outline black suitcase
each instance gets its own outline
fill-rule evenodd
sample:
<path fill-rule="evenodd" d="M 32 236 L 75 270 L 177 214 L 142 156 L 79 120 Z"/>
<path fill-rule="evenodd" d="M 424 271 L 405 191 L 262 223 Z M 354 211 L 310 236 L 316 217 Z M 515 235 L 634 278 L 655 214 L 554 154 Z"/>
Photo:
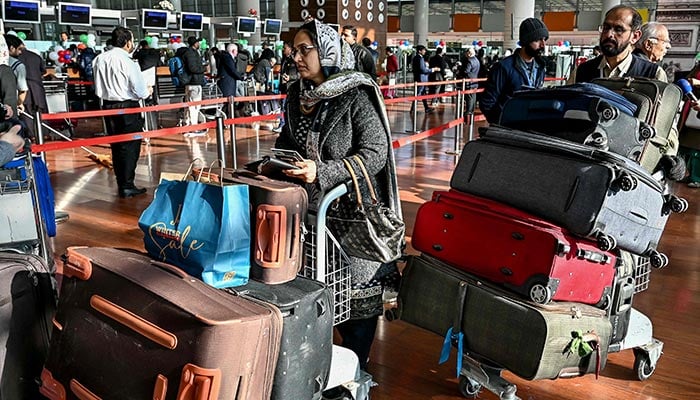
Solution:
<path fill-rule="evenodd" d="M 617 246 L 637 254 L 644 254 L 652 258 L 652 264 L 660 267 L 667 264 L 668 258 L 655 250 L 671 211 L 681 212 L 687 209 L 687 202 L 672 195 L 665 195 L 663 186 L 633 161 L 612 153 L 560 139 L 495 127 L 491 127 L 482 134 L 482 138 L 466 144 L 450 182 L 451 187 L 457 190 L 505 203 L 533 214 L 562 227 L 576 235 L 596 239 L 601 250 L 610 250 Z"/>
<path fill-rule="evenodd" d="M 328 381 L 331 363 L 333 330 L 333 291 L 320 282 L 302 277 L 297 278 L 284 284 L 270 285 L 251 280 L 247 285 L 226 290 L 246 298 L 251 298 L 271 304 L 280 309 L 283 317 L 283 328 L 279 356 L 276 367 L 271 400 L 295 399 L 316 400 L 321 398 L 322 391 Z"/>
<path fill-rule="evenodd" d="M 39 383 L 43 365 L 48 353 L 52 320 L 56 307 L 56 298 L 55 281 L 45 261 L 38 256 L 9 252 L 0 252 L 0 400 L 33 400 L 39 398 Z"/>
<path fill-rule="evenodd" d="M 625 77 L 625 78 L 596 78 L 592 82 L 619 93 L 637 106 L 636 117 L 654 127 L 655 135 L 642 148 L 636 159 L 646 171 L 654 171 L 663 154 L 675 154 L 679 148 L 678 135 L 675 124 L 680 102 L 683 98 L 682 92 L 679 87 L 671 83 L 662 82 L 654 79 Z"/>
<path fill-rule="evenodd" d="M 541 90 L 516 92 L 512 98 L 506 102 L 500 121 L 501 125 L 511 128 L 539 133 L 611 151 L 637 161 L 646 144 L 655 134 L 654 128 L 633 116 L 632 112 L 636 111 L 637 107 L 622 96 L 612 91 L 594 84 L 586 83 Z"/>

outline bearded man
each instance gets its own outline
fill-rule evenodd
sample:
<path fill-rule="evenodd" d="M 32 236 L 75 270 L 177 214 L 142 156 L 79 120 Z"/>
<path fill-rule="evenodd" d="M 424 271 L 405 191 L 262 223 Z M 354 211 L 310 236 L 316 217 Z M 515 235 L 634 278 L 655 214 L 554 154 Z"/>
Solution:
<path fill-rule="evenodd" d="M 485 115 L 488 122 L 492 124 L 499 122 L 503 106 L 517 90 L 541 88 L 544 84 L 545 70 L 545 61 L 540 57 L 544 54 L 546 42 L 550 36 L 548 30 L 543 22 L 535 18 L 526 18 L 521 24 L 519 30 L 519 41 L 521 48 L 516 49 L 513 54 L 503 59 L 492 67 L 488 77 L 484 91 L 479 101 L 481 111 Z"/>
<path fill-rule="evenodd" d="M 587 82 L 600 77 L 644 77 L 667 82 L 666 74 L 661 67 L 633 53 L 633 49 L 642 36 L 642 17 L 633 7 L 619 5 L 610 9 L 606 14 L 603 24 L 599 26 L 601 55 L 578 66 L 569 79 L 569 83 Z"/>

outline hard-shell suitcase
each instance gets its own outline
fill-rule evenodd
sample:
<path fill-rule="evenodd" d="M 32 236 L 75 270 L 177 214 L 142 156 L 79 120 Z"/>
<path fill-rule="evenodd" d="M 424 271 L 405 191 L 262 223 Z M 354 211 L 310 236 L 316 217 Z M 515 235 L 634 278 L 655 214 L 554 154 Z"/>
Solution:
<path fill-rule="evenodd" d="M 301 249 L 303 224 L 308 208 L 308 199 L 306 191 L 302 186 L 292 183 L 273 179 L 244 170 L 223 169 L 223 182 L 243 183 L 249 185 L 249 192 L 251 207 L 252 251 L 251 278 L 270 284 L 276 284 L 286 282 L 294 279 L 301 267 L 302 253 Z"/>
<path fill-rule="evenodd" d="M 434 192 L 432 200 L 425 203 L 418 210 L 412 238 L 413 247 L 455 267 L 469 272 L 479 277 L 505 286 L 537 303 L 546 304 L 551 300 L 580 302 L 605 307 L 609 305 L 617 258 L 613 253 L 599 251 L 594 242 L 573 237 L 559 227 L 504 204 L 451 190 Z"/>
<path fill-rule="evenodd" d="M 451 327 L 452 337 L 459 332 L 463 335 L 464 352 L 509 370 L 519 376 L 529 380 L 576 376 L 604 369 L 611 332 L 611 325 L 603 310 L 585 304 L 565 302 L 542 305 L 521 301 L 463 271 L 459 271 L 429 256 L 411 256 L 403 274 L 396 313 L 396 317 L 444 336 Z M 582 335 L 584 341 L 597 344 L 598 350 L 582 357 L 571 351 Z"/>
<path fill-rule="evenodd" d="M 251 280 L 247 285 L 225 290 L 246 297 L 269 303 L 280 309 L 283 317 L 283 328 L 278 361 L 276 366 L 271 399 L 276 400 L 294 399 L 319 400 L 328 380 L 331 363 L 333 331 L 333 293 L 331 289 L 320 282 L 302 277 L 282 284 L 270 285 Z"/>
<path fill-rule="evenodd" d="M 147 255 L 109 248 L 68 248 L 60 297 L 48 358 L 42 376 L 41 393 L 50 399 L 235 399 L 269 399 L 282 329 L 282 316 L 276 307 L 217 290 L 169 265 L 152 261 Z"/>
<path fill-rule="evenodd" d="M 589 83 L 583 83 L 574 85 L 533 91 L 518 91 L 506 103 L 499 123 L 506 127 L 549 135 L 611 151 L 636 161 L 647 143 L 655 134 L 654 128 L 633 116 L 637 107 L 622 96 L 601 86 Z"/>
<path fill-rule="evenodd" d="M 687 207 L 687 202 L 672 195 L 664 195 L 664 186 L 633 161 L 615 154 L 565 140 L 496 127 L 491 127 L 486 130 L 481 139 L 469 142 L 465 146 L 450 182 L 451 187 L 459 191 L 502 202 L 523 210 L 556 224 L 576 235 L 596 239 L 601 250 L 610 250 L 617 246 L 629 251 L 650 256 L 653 264 L 660 267 L 667 264 L 668 258 L 655 250 L 671 211 L 683 212 Z"/>
<path fill-rule="evenodd" d="M 673 84 L 652 79 L 635 77 L 627 77 L 623 78 L 596 78 L 592 82 L 617 92 L 629 100 L 637 106 L 636 117 L 654 127 L 655 135 L 641 150 L 636 160 L 648 171 L 654 171 L 662 155 L 669 153 L 675 154 L 678 149 L 678 138 L 675 122 L 683 96 L 679 87 Z"/>
<path fill-rule="evenodd" d="M 34 255 L 11 252 L 0 252 L 0 400 L 31 400 L 39 398 L 39 380 L 49 347 L 51 324 L 56 305 L 56 292 L 53 277 L 45 260 Z"/>

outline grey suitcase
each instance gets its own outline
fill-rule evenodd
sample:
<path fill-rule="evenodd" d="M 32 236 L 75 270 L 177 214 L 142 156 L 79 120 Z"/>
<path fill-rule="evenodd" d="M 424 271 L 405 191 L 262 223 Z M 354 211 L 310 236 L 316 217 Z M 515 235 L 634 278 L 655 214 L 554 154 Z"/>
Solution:
<path fill-rule="evenodd" d="M 333 293 L 331 289 L 320 282 L 302 277 L 281 284 L 271 285 L 251 280 L 244 286 L 226 289 L 226 291 L 238 294 L 244 298 L 250 298 L 271 304 L 281 311 L 283 318 L 283 325 L 280 349 L 273 381 L 271 400 L 299 399 L 312 400 L 320 399 L 323 390 L 328 382 L 331 364 L 333 332 Z"/>
<path fill-rule="evenodd" d="M 12 252 L 0 252 L 0 400 L 31 400 L 39 398 L 39 379 L 48 353 L 52 319 L 55 312 L 57 295 L 53 275 L 44 259 L 37 256 Z"/>
<path fill-rule="evenodd" d="M 617 247 L 651 257 L 654 265 L 660 267 L 667 264 L 668 258 L 655 250 L 671 211 L 682 212 L 687 208 L 687 201 L 664 193 L 665 187 L 634 162 L 616 154 L 556 138 L 491 126 L 479 139 L 466 144 L 449 184 L 454 189 L 505 203 L 533 214 L 562 227 L 576 235 L 595 239 L 602 250 L 609 250 Z"/>
<path fill-rule="evenodd" d="M 464 352 L 509 370 L 519 376 L 529 380 L 576 376 L 596 372 L 604 368 L 611 334 L 611 324 L 604 311 L 584 304 L 563 302 L 544 306 L 522 301 L 510 296 L 507 292 L 481 281 L 462 271 L 458 271 L 430 256 L 411 256 L 403 273 L 395 316 L 403 320 L 444 336 L 449 328 L 453 328 L 452 333 L 463 332 Z M 582 357 L 569 351 L 574 339 L 572 332 L 582 332 L 586 340 L 592 339 L 597 343 L 599 352 Z"/>
<path fill-rule="evenodd" d="M 637 106 L 636 117 L 652 126 L 656 134 L 640 149 L 639 153 L 635 158 L 645 170 L 652 172 L 656 169 L 659 161 L 663 155 L 668 153 L 675 154 L 678 149 L 678 135 L 675 124 L 680 102 L 683 97 L 682 92 L 679 87 L 673 84 L 646 78 L 596 78 L 592 82 L 612 90 L 622 95 Z"/>

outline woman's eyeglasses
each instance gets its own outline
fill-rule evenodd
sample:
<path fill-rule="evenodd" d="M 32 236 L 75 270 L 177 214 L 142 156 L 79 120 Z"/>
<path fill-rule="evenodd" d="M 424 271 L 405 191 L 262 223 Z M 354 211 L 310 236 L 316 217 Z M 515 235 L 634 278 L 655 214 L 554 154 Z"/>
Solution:
<path fill-rule="evenodd" d="M 620 36 L 627 32 L 631 30 L 632 29 L 626 29 L 625 27 L 617 25 L 618 26 L 612 26 L 607 24 L 606 24 L 599 25 L 598 30 L 601 33 L 607 32 L 612 30 L 613 31 L 615 35 Z"/>
<path fill-rule="evenodd" d="M 291 54 L 292 58 L 295 58 L 297 54 L 301 54 L 301 56 L 306 57 L 312 50 L 316 48 L 315 46 L 311 45 L 301 45 L 298 47 L 293 47 L 291 50 Z"/>

